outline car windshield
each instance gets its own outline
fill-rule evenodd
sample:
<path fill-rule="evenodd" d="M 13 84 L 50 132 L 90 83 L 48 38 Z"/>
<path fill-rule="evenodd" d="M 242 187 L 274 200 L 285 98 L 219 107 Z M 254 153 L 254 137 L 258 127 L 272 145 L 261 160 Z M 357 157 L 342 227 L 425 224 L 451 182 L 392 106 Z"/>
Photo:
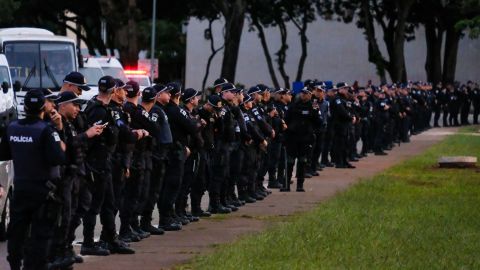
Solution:
<path fill-rule="evenodd" d="M 111 76 L 115 78 L 121 79 L 122 81 L 127 82 L 128 80 L 126 77 L 123 69 L 118 67 L 102 67 L 102 69 L 105 75 L 107 75 Z"/>
<path fill-rule="evenodd" d="M 128 79 L 136 82 L 141 86 L 145 86 L 146 87 L 151 86 L 151 85 L 150 81 L 148 77 L 129 76 Z"/>
<path fill-rule="evenodd" d="M 82 73 L 86 79 L 88 85 L 91 86 L 97 86 L 99 80 L 104 74 L 101 68 L 87 67 L 83 67 L 85 68 L 80 68 L 80 73 Z"/>
<path fill-rule="evenodd" d="M 0 84 L 4 82 L 7 82 L 10 86 L 11 84 L 9 75 L 9 71 L 7 67 L 5 66 L 0 66 Z"/>
<path fill-rule="evenodd" d="M 30 42 L 8 42 L 4 45 L 5 54 L 9 63 L 11 75 L 13 81 L 19 81 L 25 89 L 36 88 L 49 88 L 53 90 L 58 90 L 65 76 L 72 71 L 76 70 L 74 44 L 65 42 L 46 42 L 32 41 Z"/>

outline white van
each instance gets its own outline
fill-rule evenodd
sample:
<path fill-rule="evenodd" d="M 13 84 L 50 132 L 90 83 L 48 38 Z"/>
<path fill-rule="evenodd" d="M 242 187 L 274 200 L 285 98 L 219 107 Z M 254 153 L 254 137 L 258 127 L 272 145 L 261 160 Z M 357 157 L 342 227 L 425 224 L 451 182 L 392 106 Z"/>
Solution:
<path fill-rule="evenodd" d="M 10 71 L 18 105 L 17 109 L 19 113 L 19 117 L 23 117 L 23 101 L 26 91 L 39 88 L 50 89 L 57 92 L 61 87 L 64 77 L 69 73 L 73 71 L 78 71 L 78 65 L 75 42 L 73 39 L 62 36 L 58 36 L 48 30 L 36 28 L 5 28 L 0 30 L 0 53 L 4 53 L 10 66 Z"/>
<path fill-rule="evenodd" d="M 105 75 L 107 75 L 120 79 L 124 82 L 127 82 L 128 80 L 126 76 L 122 65 L 118 59 L 111 57 L 98 57 L 100 58 L 95 58 L 102 68 L 103 71 Z"/>
<path fill-rule="evenodd" d="M 3 136 L 9 123 L 17 118 L 15 95 L 12 86 L 12 82 L 7 59 L 4 54 L 0 54 L 0 83 L 1 87 L 0 92 L 0 138 Z M 6 226 L 8 223 L 8 199 L 11 195 L 10 187 L 13 182 L 13 171 L 13 166 L 12 161 L 0 161 L 0 184 L 4 188 L 7 195 L 1 198 L 0 199 L 0 241 L 5 241 Z"/>
<path fill-rule="evenodd" d="M 90 100 L 94 96 L 98 94 L 98 82 L 101 77 L 105 75 L 101 67 L 96 58 L 88 57 L 90 58 L 84 58 L 83 63 L 83 67 L 79 67 L 79 72 L 83 74 L 86 80 L 90 90 L 86 91 L 82 91 L 80 98 L 86 100 Z"/>

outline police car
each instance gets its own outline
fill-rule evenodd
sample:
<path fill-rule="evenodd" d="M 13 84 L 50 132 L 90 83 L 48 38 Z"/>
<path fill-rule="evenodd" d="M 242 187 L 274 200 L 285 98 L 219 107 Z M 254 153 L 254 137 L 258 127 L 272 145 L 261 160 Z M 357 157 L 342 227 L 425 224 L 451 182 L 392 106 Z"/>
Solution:
<path fill-rule="evenodd" d="M 125 74 L 128 80 L 130 80 L 134 81 L 138 83 L 141 91 L 147 87 L 153 86 L 152 85 L 152 83 L 149 76 L 148 76 L 146 71 L 142 70 L 125 70 Z"/>
<path fill-rule="evenodd" d="M 1 86 L 0 93 L 0 138 L 2 137 L 9 122 L 17 118 L 15 95 L 12 86 L 12 82 L 7 59 L 4 54 L 0 54 L 0 82 Z M 0 198 L 0 241 L 5 241 L 6 226 L 8 223 L 8 205 L 11 194 L 10 186 L 13 182 L 13 171 L 13 165 L 11 161 L 6 161 L 4 162 L 0 161 L 0 185 L 5 188 L 6 195 Z"/>

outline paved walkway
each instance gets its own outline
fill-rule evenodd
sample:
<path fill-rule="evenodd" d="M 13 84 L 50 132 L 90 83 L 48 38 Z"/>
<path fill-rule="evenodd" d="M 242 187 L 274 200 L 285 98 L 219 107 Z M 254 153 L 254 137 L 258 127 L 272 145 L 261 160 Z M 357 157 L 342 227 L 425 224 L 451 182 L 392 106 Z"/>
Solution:
<path fill-rule="evenodd" d="M 162 236 L 153 236 L 138 243 L 133 243 L 132 247 L 137 251 L 135 255 L 113 255 L 106 257 L 99 257 L 87 256 L 83 264 L 75 265 L 75 269 L 106 269 L 135 269 L 150 270 L 167 269 L 179 264 L 187 262 L 197 255 L 211 252 L 216 245 L 236 240 L 239 236 L 264 230 L 275 221 L 268 216 L 281 216 L 309 210 L 319 203 L 346 189 L 351 185 L 363 179 L 368 178 L 408 158 L 419 154 L 448 135 L 455 133 L 458 129 L 452 128 L 437 128 L 413 137 L 411 143 L 395 147 L 387 156 L 377 156 L 371 155 L 355 164 L 358 169 L 336 169 L 328 168 L 321 172 L 319 176 L 306 180 L 305 187 L 307 192 L 303 193 L 292 192 L 288 193 L 281 193 L 277 191 L 262 201 L 242 207 L 238 212 L 223 216 L 218 216 L 185 226 L 183 231 L 175 232 L 168 232 Z M 5 243 L 0 243 L 0 269 L 8 269 L 5 259 Z"/>

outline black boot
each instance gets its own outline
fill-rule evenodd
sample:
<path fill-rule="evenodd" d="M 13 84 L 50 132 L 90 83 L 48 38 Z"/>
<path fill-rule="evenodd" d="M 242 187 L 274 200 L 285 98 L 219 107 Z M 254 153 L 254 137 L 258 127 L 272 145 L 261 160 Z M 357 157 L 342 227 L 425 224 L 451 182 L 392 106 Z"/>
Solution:
<path fill-rule="evenodd" d="M 152 235 L 162 235 L 164 234 L 164 230 L 156 227 L 151 224 L 151 220 L 142 218 L 141 221 L 140 226 L 141 230 L 149 233 Z"/>
<path fill-rule="evenodd" d="M 297 179 L 297 186 L 296 191 L 299 192 L 305 192 L 305 190 L 303 186 L 304 182 L 304 179 Z"/>
<path fill-rule="evenodd" d="M 214 195 L 216 196 L 210 197 L 210 200 L 209 207 L 208 211 L 213 214 L 226 214 L 231 213 L 231 209 L 229 208 L 224 207 L 220 202 L 220 197 L 219 199 L 218 195 Z"/>

